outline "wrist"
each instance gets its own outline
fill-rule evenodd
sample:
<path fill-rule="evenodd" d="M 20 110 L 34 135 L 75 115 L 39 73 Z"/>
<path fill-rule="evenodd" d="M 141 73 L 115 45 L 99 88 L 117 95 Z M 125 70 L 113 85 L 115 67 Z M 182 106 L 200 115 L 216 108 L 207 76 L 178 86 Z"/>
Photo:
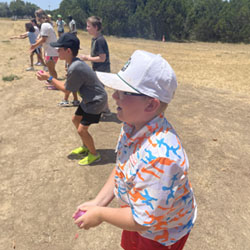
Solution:
<path fill-rule="evenodd" d="M 47 80 L 47 82 L 51 83 L 53 78 L 54 77 L 50 76 L 49 77 Z"/>

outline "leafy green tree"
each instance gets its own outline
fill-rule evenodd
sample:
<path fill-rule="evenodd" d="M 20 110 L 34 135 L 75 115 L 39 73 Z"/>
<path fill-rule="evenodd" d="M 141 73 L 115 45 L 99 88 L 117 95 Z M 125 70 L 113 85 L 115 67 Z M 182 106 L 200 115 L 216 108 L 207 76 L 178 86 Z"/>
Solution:
<path fill-rule="evenodd" d="M 0 17 L 7 17 L 11 16 L 11 14 L 8 4 L 3 2 L 4 3 L 0 3 Z"/>
<path fill-rule="evenodd" d="M 32 17 L 36 16 L 34 14 L 37 9 L 38 9 L 40 8 L 36 5 L 29 2 L 26 2 L 25 5 L 25 15 L 27 15 Z"/>
<path fill-rule="evenodd" d="M 24 16 L 26 14 L 25 11 L 25 2 L 20 0 L 15 0 L 17 1 L 11 1 L 10 3 L 10 7 L 9 5 L 10 10 L 14 16 Z"/>
<path fill-rule="evenodd" d="M 65 21 L 68 21 L 67 18 L 70 14 L 76 22 L 77 28 L 84 28 L 86 23 L 85 21 L 89 14 L 89 1 L 87 0 L 63 0 L 60 5 L 58 12 L 59 13 L 62 15 Z"/>

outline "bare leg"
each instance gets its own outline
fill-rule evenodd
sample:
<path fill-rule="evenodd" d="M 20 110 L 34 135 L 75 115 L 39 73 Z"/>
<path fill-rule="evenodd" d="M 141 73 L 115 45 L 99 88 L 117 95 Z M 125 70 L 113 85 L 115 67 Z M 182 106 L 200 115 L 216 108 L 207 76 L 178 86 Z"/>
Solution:
<path fill-rule="evenodd" d="M 42 55 L 40 52 L 38 55 L 37 53 L 38 61 L 42 63 L 43 66 L 47 66 L 46 65 L 42 57 Z"/>
<path fill-rule="evenodd" d="M 56 65 L 54 61 L 52 60 L 46 62 L 46 66 L 48 67 L 49 72 L 51 76 L 57 79 L 57 73 L 55 69 L 55 65 Z"/>
<path fill-rule="evenodd" d="M 96 155 L 97 153 L 95 148 L 93 139 L 91 135 L 89 134 L 88 130 L 89 126 L 82 125 L 80 122 L 82 120 L 82 116 L 77 116 L 76 114 L 74 117 L 73 115 L 72 121 L 75 126 L 82 141 L 83 145 L 87 147 L 91 154 Z"/>
<path fill-rule="evenodd" d="M 30 64 L 32 68 L 33 66 L 33 57 L 34 53 L 32 51 L 30 54 Z"/>
<path fill-rule="evenodd" d="M 91 135 L 89 134 L 88 130 L 89 126 L 82 125 L 80 122 L 78 129 L 78 133 L 81 138 L 83 143 L 88 149 L 91 154 L 96 155 L 97 153 L 95 148 L 93 139 Z"/>
<path fill-rule="evenodd" d="M 70 93 L 65 93 L 64 96 L 64 100 L 67 101 L 68 101 Z"/>
<path fill-rule="evenodd" d="M 82 119 L 82 116 L 75 115 L 72 117 L 72 121 L 78 131 L 78 129 L 79 125 Z"/>
<path fill-rule="evenodd" d="M 78 99 L 78 97 L 77 92 L 72 92 L 74 100 L 75 101 L 79 100 Z"/>

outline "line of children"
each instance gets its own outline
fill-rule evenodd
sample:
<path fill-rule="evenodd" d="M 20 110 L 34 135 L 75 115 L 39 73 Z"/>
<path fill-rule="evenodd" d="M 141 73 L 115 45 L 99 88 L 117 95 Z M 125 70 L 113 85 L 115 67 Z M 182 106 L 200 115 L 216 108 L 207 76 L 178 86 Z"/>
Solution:
<path fill-rule="evenodd" d="M 96 227 L 104 221 L 122 229 L 121 247 L 126 250 L 136 249 L 141 250 L 168 250 L 182 250 L 188 238 L 197 216 L 197 208 L 194 194 L 188 176 L 189 163 L 187 155 L 175 130 L 165 117 L 164 113 L 174 96 L 177 86 L 177 82 L 175 74 L 168 62 L 159 55 L 140 50 L 135 51 L 118 74 L 94 71 L 90 69 L 88 65 L 77 57 L 80 45 L 79 39 L 73 34 L 65 33 L 56 42 L 52 42 L 50 46 L 58 48 L 59 58 L 69 64 L 67 79 L 65 84 L 45 72 L 37 72 L 38 80 L 46 80 L 50 82 L 58 89 L 66 93 L 77 91 L 81 93 L 82 101 L 72 120 L 83 143 L 81 147 L 75 149 L 70 153 L 76 155 L 87 154 L 78 164 L 87 165 L 100 160 L 100 155 L 96 150 L 92 136 L 88 132 L 89 126 L 94 123 L 98 123 L 107 101 L 107 95 L 102 84 L 115 90 L 113 96 L 117 106 L 117 116 L 123 123 L 117 146 L 117 154 L 116 165 L 106 183 L 94 199 L 83 203 L 76 208 L 73 218 L 80 210 L 86 212 L 75 220 L 75 224 L 84 229 Z M 116 196 L 120 208 L 107 207 Z"/>

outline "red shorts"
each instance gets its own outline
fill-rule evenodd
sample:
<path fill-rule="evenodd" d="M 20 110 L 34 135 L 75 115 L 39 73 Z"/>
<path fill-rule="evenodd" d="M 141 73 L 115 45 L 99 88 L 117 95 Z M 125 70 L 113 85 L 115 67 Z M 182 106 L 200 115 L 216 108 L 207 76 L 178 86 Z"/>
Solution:
<path fill-rule="evenodd" d="M 55 65 L 56 64 L 58 60 L 58 56 L 45 56 L 45 60 L 46 62 L 50 61 L 54 61 Z"/>
<path fill-rule="evenodd" d="M 155 241 L 143 237 L 139 234 L 140 233 L 123 230 L 121 242 L 121 247 L 126 250 L 182 250 L 184 246 L 189 235 L 189 233 L 172 245 L 168 246 L 165 246 Z"/>

